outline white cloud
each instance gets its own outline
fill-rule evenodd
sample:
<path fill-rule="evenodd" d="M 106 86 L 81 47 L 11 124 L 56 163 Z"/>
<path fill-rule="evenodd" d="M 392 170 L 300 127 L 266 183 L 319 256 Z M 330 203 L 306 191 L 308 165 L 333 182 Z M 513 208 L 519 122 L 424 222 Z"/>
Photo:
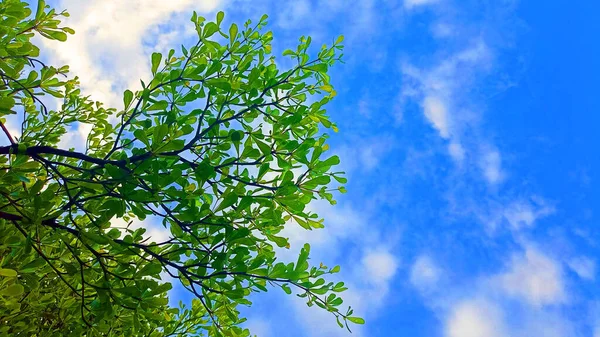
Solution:
<path fill-rule="evenodd" d="M 122 218 L 115 218 L 111 220 L 111 227 L 120 229 L 124 229 L 128 227 L 131 230 L 135 230 L 139 228 L 145 228 L 146 230 L 142 237 L 150 242 L 154 242 L 158 243 L 163 242 L 168 240 L 171 236 L 170 231 L 161 225 L 152 221 L 153 217 L 149 217 L 143 221 L 136 219 L 132 219 L 130 223 L 126 221 Z"/>
<path fill-rule="evenodd" d="M 451 312 L 447 320 L 445 330 L 445 336 L 450 337 L 501 337 L 506 336 L 504 333 L 505 328 L 503 327 L 502 318 L 499 311 L 494 304 L 483 300 L 468 300 L 458 304 L 452 308 Z"/>
<path fill-rule="evenodd" d="M 366 315 L 372 317 L 377 316 L 380 309 L 386 303 L 391 284 L 399 266 L 398 258 L 392 254 L 383 247 L 379 247 L 377 251 L 363 251 L 362 264 L 354 267 L 353 275 L 358 275 L 355 280 L 350 279 L 352 290 L 357 294 L 350 298 L 353 302 L 347 302 L 357 309 L 360 314 Z"/>
<path fill-rule="evenodd" d="M 367 276 L 366 281 L 380 284 L 389 282 L 395 274 L 398 266 L 398 263 L 396 257 L 385 251 L 377 251 L 373 252 L 369 252 L 364 255 L 362 259 L 363 269 Z"/>
<path fill-rule="evenodd" d="M 305 242 L 311 245 L 311 263 L 316 266 L 321 262 L 329 266 L 340 264 L 342 268 L 340 275 L 336 275 L 333 280 L 338 279 L 345 282 L 349 290 L 340 295 L 344 300 L 344 306 L 349 305 L 355 310 L 356 315 L 364 317 L 376 317 L 389 298 L 390 285 L 393 281 L 399 267 L 398 257 L 391 252 L 396 236 L 389 233 L 385 235 L 373 224 L 376 219 L 372 219 L 368 209 L 358 209 L 347 204 L 331 206 L 327 202 L 317 201 L 308 205 L 308 211 L 318 213 L 325 221 L 325 229 L 307 231 L 292 222 L 287 224 L 281 235 L 290 239 L 290 249 L 278 249 L 278 258 L 284 261 L 295 261 L 300 248 Z M 303 300 L 293 301 L 293 307 L 305 329 L 305 334 L 309 336 L 347 336 L 347 331 L 338 327 L 334 319 L 329 313 L 313 308 L 308 308 Z M 363 147 L 343 149 L 340 158 L 348 160 L 342 161 L 343 169 L 350 175 L 355 171 L 373 169 L 390 148 L 383 142 L 369 142 Z M 353 331 L 355 336 L 362 336 L 366 327 L 354 326 Z"/>
<path fill-rule="evenodd" d="M 504 203 L 489 200 L 487 204 L 479 206 L 473 206 L 472 211 L 475 215 L 486 227 L 487 233 L 491 235 L 500 230 L 510 230 L 517 239 L 520 234 L 536 227 L 538 221 L 554 213 L 555 209 L 549 202 L 537 196 L 532 196 L 527 198 L 515 198 L 514 200 Z"/>
<path fill-rule="evenodd" d="M 498 151 L 493 150 L 488 152 L 484 153 L 480 160 L 480 165 L 483 172 L 483 175 L 490 185 L 494 185 L 499 183 L 503 180 L 504 176 L 501 166 L 501 157 Z"/>
<path fill-rule="evenodd" d="M 361 263 L 354 265 L 346 265 L 347 269 L 343 268 L 340 277 L 349 289 L 339 295 L 344 299 L 344 307 L 349 305 L 354 309 L 355 315 L 365 317 L 367 321 L 372 317 L 376 317 L 389 297 L 390 283 L 397 272 L 398 262 L 396 257 L 381 247 L 377 250 L 362 252 Z M 293 308 L 300 317 L 301 323 L 305 330 L 305 335 L 315 337 L 322 337 L 346 336 L 350 334 L 344 329 L 340 329 L 332 315 L 325 311 L 307 307 L 304 300 L 293 301 Z M 354 325 L 351 327 L 353 332 L 352 336 L 368 336 L 368 326 L 358 326 Z M 313 261 L 319 257 L 313 254 Z"/>
<path fill-rule="evenodd" d="M 489 184 L 494 185 L 502 181 L 505 175 L 501 166 L 501 154 L 491 146 L 487 146 L 482 152 L 472 148 L 465 148 L 465 144 L 485 143 L 485 139 L 469 139 L 468 143 L 463 140 L 477 133 L 471 131 L 477 127 L 475 113 L 467 109 L 472 104 L 468 95 L 472 82 L 481 76 L 480 74 L 490 68 L 492 56 L 490 50 L 482 40 L 469 41 L 470 46 L 441 59 L 431 67 L 420 68 L 408 63 L 404 63 L 401 69 L 404 76 L 404 80 L 400 103 L 406 103 L 405 98 L 410 98 L 419 103 L 427 120 L 444 140 L 448 141 L 447 150 L 450 156 L 461 166 L 464 160 L 473 157 L 476 162 L 481 169 L 481 175 Z M 475 152 L 475 156 L 468 156 L 470 152 Z"/>
<path fill-rule="evenodd" d="M 495 216 L 497 218 L 504 218 L 510 227 L 511 230 L 516 231 L 533 228 L 538 220 L 554 213 L 555 209 L 540 198 L 533 197 L 528 200 L 523 200 L 515 201 L 500 209 Z M 496 226 L 498 219 L 492 221 L 491 225 Z"/>
<path fill-rule="evenodd" d="M 410 282 L 417 288 L 422 290 L 426 290 L 434 287 L 439 280 L 441 276 L 441 270 L 428 255 L 421 255 L 416 259 L 411 268 L 410 275 Z"/>
<path fill-rule="evenodd" d="M 216 0 L 197 2 L 190 0 L 161 1 L 157 0 L 144 1 L 138 0 L 125 2 L 114 0 L 85 2 L 85 5 L 78 1 L 70 0 L 60 4 L 71 11 L 71 18 L 65 22 L 77 31 L 66 43 L 46 43 L 57 59 L 70 65 L 72 72 L 80 77 L 84 92 L 92 94 L 92 98 L 100 100 L 111 106 L 120 107 L 121 101 L 120 97 L 123 89 L 139 86 L 139 80 L 149 78 L 149 55 L 154 46 L 149 49 L 144 48 L 143 44 L 151 29 L 162 23 L 172 20 L 174 15 L 180 14 L 188 18 L 192 9 L 197 9 L 201 12 L 214 11 L 221 2 Z M 186 25 L 169 24 L 164 35 L 176 31 L 182 37 Z M 155 31 L 152 35 L 154 44 L 158 44 L 160 49 L 165 49 L 164 40 L 154 39 L 157 35 Z M 181 16 L 178 21 L 183 21 Z"/>
<path fill-rule="evenodd" d="M 77 151 L 84 151 L 87 143 L 87 138 L 94 125 L 82 123 L 77 123 L 74 129 L 70 130 L 64 135 L 61 138 L 58 144 L 58 147 L 64 149 L 69 149 L 73 148 Z"/>
<path fill-rule="evenodd" d="M 520 203 L 516 203 L 504 211 L 504 215 L 507 220 L 513 229 L 519 229 L 525 227 L 531 227 L 537 219 L 537 217 L 532 207 L 528 203 L 524 204 Z"/>
<path fill-rule="evenodd" d="M 380 163 L 383 161 L 390 151 L 394 149 L 395 145 L 391 138 L 383 136 L 379 136 L 368 141 L 362 141 L 360 145 L 342 146 L 336 153 L 341 159 L 340 170 L 345 171 L 350 178 L 353 173 L 360 171 L 369 171 L 381 167 Z"/>
<path fill-rule="evenodd" d="M 464 161 L 465 157 L 465 150 L 463 146 L 459 143 L 455 142 L 451 142 L 448 146 L 448 150 L 451 156 L 456 162 L 461 163 Z"/>
<path fill-rule="evenodd" d="M 310 1 L 304 0 L 300 0 L 294 1 L 285 2 L 285 7 L 281 10 L 279 14 L 277 23 L 283 28 L 291 28 L 296 27 L 305 20 L 308 16 L 313 14 L 311 7 Z"/>
<path fill-rule="evenodd" d="M 155 50 L 164 51 L 174 46 L 175 37 L 180 44 L 182 37 L 189 36 L 189 26 L 193 25 L 188 19 L 193 8 L 201 13 L 213 12 L 221 4 L 220 0 L 195 1 L 191 0 L 176 0 L 172 1 L 146 0 L 121 1 L 115 0 L 91 1 L 63 0 L 57 7 L 67 9 L 72 16 L 63 22 L 77 32 L 65 42 L 42 40 L 54 64 L 66 64 L 70 66 L 71 74 L 79 77 L 83 93 L 93 99 L 102 102 L 108 107 L 122 108 L 122 93 L 126 88 L 137 89 L 140 85 L 140 79 L 149 80 L 149 54 Z M 66 142 L 60 145 L 71 146 L 70 139 L 78 139 L 77 133 L 82 131 L 73 130 L 64 136 Z M 157 31 L 157 25 L 169 22 L 164 31 Z M 150 48 L 144 48 L 144 43 L 151 43 Z M 177 24 L 183 21 L 187 24 Z"/>
<path fill-rule="evenodd" d="M 596 265 L 595 261 L 589 258 L 585 257 L 578 257 L 568 260 L 567 264 L 580 278 L 591 281 L 595 280 L 596 274 Z"/>
<path fill-rule="evenodd" d="M 532 247 L 528 247 L 525 253 L 514 254 L 504 271 L 496 274 L 467 277 L 458 282 L 446 283 L 421 292 L 427 305 L 433 310 L 435 315 L 443 318 L 443 336 L 448 337 L 526 337 L 535 336 L 554 337 L 575 336 L 572 322 L 557 309 L 558 304 L 566 304 L 567 297 L 561 265 Z M 414 277 L 420 281 L 411 280 L 412 284 L 425 282 L 429 279 L 442 280 L 438 272 L 429 272 L 430 268 L 427 263 L 413 264 L 413 274 L 426 276 Z M 512 301 L 513 297 L 519 301 Z"/>
<path fill-rule="evenodd" d="M 447 139 L 450 135 L 449 128 L 449 124 L 448 113 L 446 105 L 439 97 L 433 96 L 426 96 L 423 102 L 423 107 L 424 113 L 427 118 L 438 131 L 440 134 L 440 136 Z"/>
<path fill-rule="evenodd" d="M 501 289 L 509 295 L 519 298 L 534 306 L 540 306 L 556 304 L 565 302 L 567 297 L 564 284 L 562 267 L 558 263 L 534 248 L 528 247 L 524 254 L 517 254 L 513 256 L 508 269 L 506 272 L 497 276 L 496 280 L 499 284 Z"/>
<path fill-rule="evenodd" d="M 440 1 L 438 0 L 404 0 L 404 6 L 405 8 L 410 9 L 421 6 L 434 4 Z"/>
<path fill-rule="evenodd" d="M 453 36 L 455 34 L 455 30 L 454 30 L 452 25 L 445 23 L 438 22 L 431 27 L 432 34 L 437 38 L 445 38 Z"/>
<path fill-rule="evenodd" d="M 325 229 L 307 231 L 292 223 L 288 224 L 281 235 L 290 238 L 291 249 L 282 249 L 277 251 L 278 257 L 283 261 L 295 261 L 300 247 L 305 243 L 309 243 L 311 247 L 310 263 L 317 266 L 321 262 L 331 267 L 337 264 L 342 265 L 341 273 L 333 278 L 345 282 L 349 290 L 340 294 L 344 301 L 344 306 L 349 305 L 355 309 L 356 315 L 368 318 L 376 317 L 389 298 L 390 285 L 399 267 L 398 258 L 389 250 L 393 243 L 393 235 L 384 236 L 373 224 L 368 212 L 356 210 L 352 207 L 341 205 L 332 206 L 322 202 L 316 202 L 309 205 L 309 209 L 325 219 Z M 306 331 L 307 336 L 346 336 L 348 332 L 338 327 L 333 317 L 325 311 L 307 307 L 303 300 L 293 301 L 293 307 Z M 361 336 L 364 327 L 353 327 L 354 335 Z"/>
<path fill-rule="evenodd" d="M 294 223 L 289 222 L 281 233 L 281 236 L 288 237 L 291 248 L 279 251 L 280 257 L 291 261 L 295 259 L 304 243 L 310 243 L 316 253 L 330 261 L 336 259 L 340 253 L 340 245 L 344 242 L 358 236 L 365 231 L 364 225 L 366 224 L 367 220 L 364 215 L 347 206 L 340 205 L 332 206 L 325 202 L 321 201 L 309 204 L 309 210 L 316 213 L 320 216 L 325 219 L 325 228 L 317 230 L 308 231 Z M 371 241 L 373 234 L 364 236 L 363 239 Z"/>
<path fill-rule="evenodd" d="M 384 148 L 382 144 L 379 143 L 367 145 L 361 148 L 359 153 L 360 159 L 359 165 L 361 165 L 364 169 L 369 170 L 373 169 L 379 166 L 379 162 L 383 159 L 383 155 L 390 149 L 385 146 Z"/>

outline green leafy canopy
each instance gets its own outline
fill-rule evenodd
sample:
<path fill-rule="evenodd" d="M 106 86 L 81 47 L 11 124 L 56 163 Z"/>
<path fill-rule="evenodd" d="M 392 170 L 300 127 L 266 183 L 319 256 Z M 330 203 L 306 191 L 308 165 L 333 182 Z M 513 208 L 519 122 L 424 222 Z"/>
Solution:
<path fill-rule="evenodd" d="M 346 289 L 344 283 L 325 280 L 340 269 L 310 264 L 310 245 L 303 246 L 295 264 L 278 261 L 275 247 L 289 248 L 288 240 L 281 233 L 285 226 L 300 226 L 308 230 L 323 228 L 323 221 L 306 206 L 315 199 L 325 199 L 334 204 L 334 191 L 345 191 L 343 173 L 335 170 L 339 157 L 327 156 L 326 129 L 337 130 L 323 107 L 336 95 L 326 72 L 341 57 L 341 38 L 311 54 L 311 37 L 302 37 L 296 49 L 283 52 L 295 65 L 279 70 L 271 53 L 272 32 L 265 32 L 266 15 L 257 22 L 223 27 L 224 14 L 219 11 L 215 22 L 208 22 L 194 13 L 191 20 L 199 36 L 196 45 L 166 54 L 153 53 L 150 59 L 152 79 L 142 82 L 142 90 L 123 92 L 123 109 L 108 108 L 81 94 L 77 78 L 68 78 L 68 66 L 54 67 L 39 60 L 40 49 L 31 42 L 34 35 L 63 42 L 74 30 L 59 25 L 66 12 L 57 12 L 39 0 L 35 14 L 23 0 L 0 1 L 0 127 L 9 144 L 0 148 L 0 335 L 25 336 L 184 336 L 202 334 L 213 336 L 249 336 L 237 306 L 251 304 L 248 295 L 277 287 L 331 313 L 341 327 L 365 322 L 349 308 L 342 310 L 339 293 Z M 145 228 L 117 227 L 117 218 L 123 223 L 147 219 L 162 225 L 170 234 L 166 241 L 154 242 L 145 237 Z M 167 294 L 172 284 L 163 281 L 165 274 L 179 281 L 194 297 L 191 306 L 169 307 Z M 69 130 L 82 124 L 92 126 L 83 150 L 61 149 L 59 143 Z M 5 127 L 7 116 L 22 122 L 19 135 Z M 61 99 L 58 108 L 47 107 L 46 95 Z"/>

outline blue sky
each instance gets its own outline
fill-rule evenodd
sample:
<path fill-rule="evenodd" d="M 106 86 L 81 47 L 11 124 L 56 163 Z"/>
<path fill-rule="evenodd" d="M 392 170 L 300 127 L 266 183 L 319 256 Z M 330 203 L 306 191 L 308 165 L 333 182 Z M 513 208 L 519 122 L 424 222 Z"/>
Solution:
<path fill-rule="evenodd" d="M 69 64 L 87 92 L 110 105 L 119 106 L 124 88 L 137 88 L 140 78 L 148 78 L 150 52 L 192 43 L 194 30 L 188 19 L 193 9 L 210 18 L 219 10 L 226 11 L 225 23 L 246 21 L 269 13 L 276 54 L 295 45 L 300 35 L 311 35 L 316 45 L 330 42 L 340 34 L 346 35 L 345 63 L 334 68 L 331 75 L 338 94 L 328 111 L 341 130 L 331 137 L 331 150 L 339 154 L 350 181 L 337 206 L 313 205 L 325 219 L 326 230 L 308 233 L 289 228 L 293 252 L 283 252 L 283 258 L 290 258 L 307 241 L 313 245 L 313 262 L 342 266 L 340 277 L 352 287 L 345 298 L 368 320 L 366 326 L 355 329 L 354 336 L 498 337 L 503 336 L 600 336 L 600 294 L 598 280 L 599 233 L 597 209 L 600 200 L 597 184 L 600 161 L 596 128 L 600 121 L 597 79 L 600 75 L 600 50 L 596 42 L 600 30 L 596 18 L 600 6 L 592 1 L 565 3 L 541 1 L 367 0 L 363 1 L 323 0 L 274 1 L 227 0 L 129 1 L 82 1 L 68 0 L 53 3 L 72 12 L 69 24 L 78 32 L 67 44 L 46 44 L 50 55 L 56 62 Z M 286 336 L 348 336 L 331 317 L 305 307 L 302 302 L 274 291 L 254 297 L 255 306 L 246 311 L 251 329 L 261 337 Z M 88 133 L 82 128 L 73 131 L 66 141 L 74 144 Z M 187 295 L 174 292 L 175 300 Z"/>

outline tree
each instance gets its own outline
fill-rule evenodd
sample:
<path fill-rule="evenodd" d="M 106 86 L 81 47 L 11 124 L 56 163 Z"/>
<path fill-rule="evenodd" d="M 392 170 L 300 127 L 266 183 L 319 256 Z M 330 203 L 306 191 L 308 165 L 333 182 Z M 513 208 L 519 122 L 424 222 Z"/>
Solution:
<path fill-rule="evenodd" d="M 242 28 L 233 23 L 226 31 L 221 25 L 224 14 L 219 12 L 214 23 L 192 14 L 199 41 L 194 46 L 151 56 L 152 80 L 141 82 L 142 90 L 123 92 L 123 109 L 107 108 L 80 93 L 77 78 L 68 78 L 68 66 L 56 67 L 41 62 L 39 48 L 30 41 L 37 33 L 44 38 L 63 41 L 74 31 L 59 24 L 68 13 L 55 11 L 40 0 L 35 13 L 21 0 L 0 1 L 0 125 L 9 145 L 0 148 L 0 335 L 23 336 L 181 336 L 205 333 L 211 336 L 247 336 L 237 305 L 250 305 L 249 294 L 278 287 L 290 295 L 294 290 L 309 303 L 331 312 L 341 327 L 364 321 L 341 308 L 344 283 L 327 282 L 323 277 L 339 271 L 339 267 L 309 266 L 309 245 L 303 246 L 295 264 L 277 261 L 277 249 L 289 248 L 288 240 L 280 234 L 285 226 L 300 226 L 308 230 L 323 228 L 323 220 L 305 208 L 314 198 L 333 201 L 334 183 L 346 183 L 343 173 L 334 170 L 340 159 L 325 156 L 328 147 L 323 127 L 336 130 L 323 107 L 335 96 L 326 71 L 340 58 L 341 36 L 330 46 L 323 46 L 311 60 L 309 55 L 310 37 L 302 37 L 298 48 L 284 52 L 296 65 L 280 71 L 271 55 L 272 32 L 264 32 L 266 15 L 257 23 L 246 22 Z M 144 235 L 145 228 L 117 227 L 116 220 L 151 219 L 170 231 L 169 239 L 157 243 Z M 179 281 L 195 297 L 190 308 L 168 306 L 166 274 Z M 92 127 L 83 150 L 59 148 L 58 144 L 71 129 L 83 123 Z M 17 118 L 22 123 L 20 135 L 6 127 L 6 118 Z M 61 105 L 53 109 L 47 95 L 61 99 Z"/>

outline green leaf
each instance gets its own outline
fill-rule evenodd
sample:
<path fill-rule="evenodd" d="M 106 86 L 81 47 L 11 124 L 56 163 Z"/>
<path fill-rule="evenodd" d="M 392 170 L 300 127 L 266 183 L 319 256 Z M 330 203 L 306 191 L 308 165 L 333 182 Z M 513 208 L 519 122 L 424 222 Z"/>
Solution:
<path fill-rule="evenodd" d="M 160 263 L 156 262 L 151 262 L 142 268 L 137 274 L 137 276 L 154 276 L 158 275 L 162 271 L 162 267 Z"/>
<path fill-rule="evenodd" d="M 120 293 L 133 297 L 138 297 L 142 294 L 140 294 L 140 290 L 136 287 L 132 286 L 126 286 L 128 287 L 119 288 L 115 288 L 114 290 Z"/>
<path fill-rule="evenodd" d="M 16 271 L 12 269 L 0 268 L 0 276 L 11 277 L 15 277 L 17 276 L 17 272 Z"/>
<path fill-rule="evenodd" d="M 242 139 L 244 134 L 242 131 L 236 131 L 238 130 L 231 132 L 231 141 L 235 143 L 239 143 Z"/>
<path fill-rule="evenodd" d="M 44 0 L 38 0 L 38 2 L 36 14 L 35 19 L 38 20 L 44 15 L 44 10 L 46 6 L 46 4 Z"/>
<path fill-rule="evenodd" d="M 318 168 L 330 167 L 334 165 L 338 165 L 340 162 L 340 160 L 338 156 L 333 156 L 315 166 Z"/>
<path fill-rule="evenodd" d="M 9 96 L 4 96 L 6 97 L 0 97 L 0 109 L 3 110 L 9 110 L 13 108 L 15 104 L 15 101 L 13 97 Z"/>
<path fill-rule="evenodd" d="M 234 22 L 230 27 L 229 32 L 230 44 L 233 44 L 237 36 L 238 30 L 238 28 L 236 24 Z"/>
<path fill-rule="evenodd" d="M 124 108 L 127 109 L 131 103 L 133 99 L 133 92 L 129 90 L 125 90 L 124 95 L 124 99 L 123 97 L 124 103 Z"/>
<path fill-rule="evenodd" d="M 20 272 L 25 273 L 35 272 L 36 270 L 45 265 L 46 265 L 46 262 L 42 257 L 35 259 L 32 261 L 19 268 Z"/>
<path fill-rule="evenodd" d="M 261 151 L 263 155 L 267 155 L 271 153 L 272 150 L 270 146 L 260 141 L 257 140 L 255 141 L 257 145 Z"/>
<path fill-rule="evenodd" d="M 309 188 L 311 189 L 316 187 L 320 185 L 325 185 L 329 184 L 331 180 L 329 176 L 321 176 L 307 181 L 302 184 L 305 188 Z"/>
<path fill-rule="evenodd" d="M 161 100 L 147 107 L 147 110 L 150 111 L 165 110 L 168 108 L 169 104 L 166 100 Z"/>
<path fill-rule="evenodd" d="M 224 194 L 223 199 L 217 208 L 216 208 L 214 212 L 217 212 L 222 210 L 235 204 L 238 199 L 238 197 L 235 193 L 231 192 L 225 195 Z"/>
<path fill-rule="evenodd" d="M 289 243 L 287 239 L 283 237 L 280 237 L 272 235 L 268 237 L 270 238 L 269 239 L 276 243 L 277 246 L 282 248 L 284 247 L 289 248 Z"/>
<path fill-rule="evenodd" d="M 120 237 L 121 235 L 120 229 L 114 228 L 107 233 L 107 236 L 111 238 L 112 239 L 116 239 Z"/>
<path fill-rule="evenodd" d="M 168 131 L 168 125 L 164 124 L 159 124 L 161 125 L 156 126 L 153 131 L 153 141 L 152 139 L 153 144 L 157 147 L 161 144 L 165 136 L 167 135 Z"/>
<path fill-rule="evenodd" d="M 231 91 L 231 84 L 225 79 L 215 79 L 207 81 L 206 80 L 206 85 L 214 87 L 227 91 Z"/>
<path fill-rule="evenodd" d="M 185 145 L 185 141 L 182 139 L 177 139 L 169 142 L 160 148 L 161 152 L 169 152 L 178 151 L 183 149 Z"/>
<path fill-rule="evenodd" d="M 305 67 L 304 67 L 305 69 L 313 71 L 320 73 L 326 73 L 328 69 L 328 68 L 327 64 L 323 63 L 320 63 Z"/>
<path fill-rule="evenodd" d="M 212 177 L 215 172 L 214 167 L 207 162 L 205 161 L 197 165 L 195 172 L 195 173 L 198 179 L 202 181 L 205 181 L 211 177 Z"/>
<path fill-rule="evenodd" d="M 331 93 L 333 90 L 333 86 L 329 85 L 331 84 L 326 84 L 322 86 L 321 85 L 320 89 L 326 92 Z"/>
<path fill-rule="evenodd" d="M 154 76 L 156 74 L 162 58 L 162 54 L 155 52 L 153 52 L 151 58 L 151 71 Z"/>
<path fill-rule="evenodd" d="M 134 136 L 139 140 L 145 144 L 146 146 L 150 146 L 150 143 L 145 131 L 140 129 L 138 129 L 134 131 Z"/>
<path fill-rule="evenodd" d="M 67 34 L 61 31 L 57 31 L 45 30 L 41 32 L 43 32 L 47 34 L 51 39 L 57 40 L 63 42 L 67 40 Z"/>
<path fill-rule="evenodd" d="M 220 25 L 224 18 L 224 13 L 223 11 L 219 11 L 217 14 L 217 25 Z"/>
<path fill-rule="evenodd" d="M 83 235 L 90 240 L 96 243 L 101 244 L 105 244 L 109 243 L 109 240 L 105 237 L 101 235 L 96 234 L 91 232 L 82 232 Z"/>
<path fill-rule="evenodd" d="M 238 210 L 242 210 L 246 208 L 251 205 L 254 200 L 251 196 L 243 196 L 241 199 L 239 204 L 238 205 Z"/>
<path fill-rule="evenodd" d="M 270 167 L 268 163 L 267 163 L 260 165 L 259 171 L 257 176 L 259 179 L 263 177 L 268 171 Z"/>
<path fill-rule="evenodd" d="M 207 38 L 215 34 L 219 29 L 219 28 L 216 23 L 210 22 L 206 24 L 203 31 L 203 37 L 206 38 Z"/>
<path fill-rule="evenodd" d="M 347 320 L 356 324 L 365 324 L 365 320 L 363 318 L 357 317 L 347 317 Z"/>
<path fill-rule="evenodd" d="M 304 247 L 301 249 L 300 254 L 297 261 L 295 271 L 298 272 L 304 271 L 309 266 L 306 264 L 310 251 L 310 245 L 308 244 L 304 244 Z"/>
<path fill-rule="evenodd" d="M 20 284 L 13 284 L 5 288 L 0 291 L 0 295 L 11 296 L 17 296 L 21 295 L 24 291 L 24 287 Z"/>

